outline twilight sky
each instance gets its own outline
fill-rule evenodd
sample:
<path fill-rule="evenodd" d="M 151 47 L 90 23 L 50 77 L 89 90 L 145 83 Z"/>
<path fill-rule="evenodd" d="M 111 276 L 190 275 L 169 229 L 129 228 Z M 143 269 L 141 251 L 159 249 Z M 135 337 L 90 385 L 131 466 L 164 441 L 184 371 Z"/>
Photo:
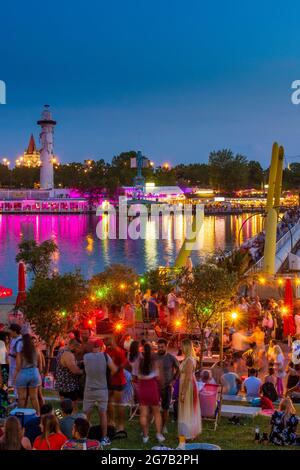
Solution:
<path fill-rule="evenodd" d="M 272 141 L 276 140 L 285 145 L 288 161 L 294 161 L 291 157 L 300 154 L 300 105 L 296 106 L 291 104 L 291 82 L 300 78 L 299 19 L 295 2 L 274 0 L 244 2 L 232 0 L 210 2 L 199 0 L 93 0 L 77 3 L 64 0 L 45 2 L 30 0 L 26 2 L 5 2 L 0 9 L 0 79 L 7 83 L 7 105 L 0 105 L 0 157 L 6 156 L 13 160 L 25 150 L 31 131 L 38 140 L 38 127 L 36 123 L 44 103 L 50 103 L 54 117 L 58 122 L 55 133 L 55 152 L 62 162 L 82 160 L 86 158 L 103 158 L 110 161 L 113 155 L 126 150 L 139 149 L 158 164 L 166 160 L 174 164 L 182 162 L 206 162 L 210 151 L 226 147 L 245 154 L 249 159 L 258 159 L 265 167 L 269 163 Z"/>

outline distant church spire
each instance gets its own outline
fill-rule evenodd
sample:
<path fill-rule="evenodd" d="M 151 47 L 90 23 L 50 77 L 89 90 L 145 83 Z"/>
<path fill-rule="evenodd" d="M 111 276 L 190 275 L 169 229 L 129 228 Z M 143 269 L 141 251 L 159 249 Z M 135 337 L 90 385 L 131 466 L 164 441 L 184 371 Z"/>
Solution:
<path fill-rule="evenodd" d="M 31 155 L 37 151 L 36 146 L 33 134 L 31 134 L 31 135 L 28 146 L 26 153 L 30 155 Z"/>
<path fill-rule="evenodd" d="M 20 158 L 16 160 L 16 166 L 35 167 L 39 167 L 40 165 L 40 153 L 36 146 L 35 140 L 33 134 L 31 134 L 28 146 L 24 153 Z"/>

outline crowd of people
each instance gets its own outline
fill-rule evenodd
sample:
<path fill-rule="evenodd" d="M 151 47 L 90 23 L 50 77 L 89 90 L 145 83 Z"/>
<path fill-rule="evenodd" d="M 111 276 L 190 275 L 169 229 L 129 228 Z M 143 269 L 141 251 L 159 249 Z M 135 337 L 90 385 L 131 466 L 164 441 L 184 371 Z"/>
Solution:
<path fill-rule="evenodd" d="M 102 339 L 96 336 L 88 329 L 82 327 L 79 337 L 72 332 L 65 344 L 57 350 L 55 369 L 55 387 L 60 399 L 60 411 L 55 414 L 50 403 L 45 403 L 42 392 L 42 379 L 46 362 L 41 360 L 42 353 L 36 344 L 37 340 L 28 327 L 11 324 L 9 328 L 9 338 L 2 342 L 8 349 L 6 355 L 9 360 L 3 363 L 1 378 L 1 386 L 4 391 L 6 380 L 10 391 L 14 391 L 17 407 L 22 410 L 30 404 L 35 412 L 34 417 L 24 424 L 24 432 L 18 417 L 10 415 L 5 421 L 4 427 L 0 432 L 0 449 L 39 450 L 99 449 L 111 444 L 111 438 L 126 438 L 125 419 L 126 405 L 138 408 L 142 439 L 143 444 L 148 443 L 150 422 L 153 418 L 156 438 L 159 444 L 163 444 L 168 428 L 170 404 L 174 401 L 175 416 L 178 421 L 178 433 L 183 435 L 188 439 L 194 439 L 201 431 L 201 415 L 195 375 L 197 361 L 192 342 L 189 338 L 182 341 L 181 364 L 173 353 L 168 352 L 168 341 L 163 338 L 158 339 L 155 350 L 150 342 L 134 340 L 130 335 L 126 335 L 121 344 L 117 344 L 114 335 L 109 335 Z M 98 422 L 91 426 L 91 414 L 97 410 Z M 78 402 L 82 402 L 82 410 L 79 414 Z"/>
<path fill-rule="evenodd" d="M 265 233 L 266 232 L 262 231 L 252 238 L 248 240 L 241 245 L 241 249 L 244 253 L 248 252 L 253 262 L 256 262 L 263 256 L 265 240 Z M 283 237 L 287 233 L 288 233 L 299 220 L 300 214 L 300 208 L 292 208 L 294 209 L 289 209 L 285 212 L 277 226 L 277 241 Z"/>
<path fill-rule="evenodd" d="M 289 347 L 285 341 L 283 301 L 271 299 L 261 301 L 257 296 L 252 299 L 245 297 L 231 299 L 238 316 L 225 325 L 222 341 L 224 361 L 216 361 L 211 368 L 203 368 L 199 362 L 201 352 L 197 343 L 187 335 L 174 345 L 170 345 L 167 338 L 158 334 L 155 343 L 137 333 L 133 307 L 129 304 L 123 305 L 122 314 L 128 323 L 123 335 L 110 334 L 99 336 L 84 325 L 73 331 L 57 345 L 55 359 L 51 366 L 54 378 L 54 385 L 60 400 L 59 409 L 55 411 L 43 395 L 44 386 L 49 378 L 46 359 L 39 342 L 28 325 L 11 324 L 6 331 L 0 331 L 0 413 L 3 412 L 4 425 L 0 430 L 0 449 L 43 450 L 101 449 L 111 444 L 112 439 L 126 438 L 126 408 L 132 417 L 139 416 L 142 444 L 148 444 L 151 427 L 153 427 L 158 444 L 163 445 L 167 435 L 171 417 L 177 424 L 177 435 L 193 441 L 202 431 L 202 420 L 199 393 L 209 384 L 221 385 L 224 396 L 244 395 L 254 405 L 259 405 L 271 419 L 270 442 L 280 445 L 299 443 L 296 433 L 298 421 L 295 411 L 294 403 L 300 402 L 300 310 L 296 307 L 294 316 L 295 332 Z M 218 325 L 211 325 L 206 328 L 204 346 L 208 356 L 220 351 L 219 330 Z M 151 293 L 144 303 L 145 315 L 156 325 L 161 302 L 155 293 Z M 178 318 L 179 300 L 173 290 L 166 298 L 165 313 L 167 318 Z M 9 407 L 7 392 L 13 393 L 17 410 L 32 407 L 33 415 L 27 421 L 26 416 L 4 414 Z"/>
<path fill-rule="evenodd" d="M 243 395 L 255 406 L 259 405 L 262 409 L 263 414 L 271 416 L 271 430 L 268 441 L 277 445 L 299 445 L 300 441 L 296 433 L 298 421 L 294 404 L 300 402 L 300 311 L 299 307 L 295 306 L 293 319 L 294 327 L 294 334 L 289 343 L 284 326 L 285 308 L 282 300 L 269 299 L 263 302 L 257 297 L 251 299 L 242 297 L 235 300 L 240 321 L 236 328 L 225 328 L 223 338 L 225 355 L 225 359 L 221 366 L 218 362 L 212 368 L 211 380 L 219 381 L 223 386 L 224 394 L 231 396 L 238 395 Z M 278 403 L 278 410 L 274 408 Z"/>

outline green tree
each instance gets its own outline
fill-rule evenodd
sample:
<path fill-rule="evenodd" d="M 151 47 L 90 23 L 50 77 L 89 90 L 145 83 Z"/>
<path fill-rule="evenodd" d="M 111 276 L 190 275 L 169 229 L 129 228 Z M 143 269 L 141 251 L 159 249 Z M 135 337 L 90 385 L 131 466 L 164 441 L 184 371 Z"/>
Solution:
<path fill-rule="evenodd" d="M 178 270 L 167 268 L 155 268 L 157 269 L 150 270 L 145 273 L 143 277 L 144 279 L 143 289 L 148 289 L 165 294 L 168 294 L 172 288 L 173 288 L 177 282 Z"/>
<path fill-rule="evenodd" d="M 289 165 L 289 167 L 284 170 L 283 175 L 283 183 L 284 189 L 299 189 L 300 185 L 300 163 L 294 162 Z"/>
<path fill-rule="evenodd" d="M 236 273 L 230 273 L 226 270 L 215 265 L 207 263 L 194 267 L 192 271 L 192 276 L 189 276 L 184 273 L 180 275 L 182 280 L 181 289 L 181 296 L 184 300 L 186 304 L 186 312 L 188 324 L 190 328 L 198 326 L 200 331 L 201 349 L 201 353 L 200 362 L 202 363 L 204 340 L 204 331 L 207 326 L 212 324 L 221 320 L 221 315 L 229 311 L 231 307 L 231 299 L 235 293 L 238 279 Z"/>
<path fill-rule="evenodd" d="M 264 179 L 264 173 L 262 168 L 259 162 L 257 161 L 252 160 L 248 162 L 248 186 L 249 188 L 253 187 L 259 189 L 261 188 L 261 184 L 263 183 Z"/>
<path fill-rule="evenodd" d="M 177 184 L 176 177 L 176 173 L 175 168 L 169 168 L 167 169 L 163 167 L 157 167 L 155 172 L 153 175 L 153 179 L 157 187 L 158 186 L 170 186 L 175 185 Z"/>
<path fill-rule="evenodd" d="M 22 261 L 26 265 L 27 271 L 32 272 L 34 276 L 39 277 L 47 277 L 50 271 L 52 256 L 57 252 L 58 248 L 56 244 L 53 240 L 47 240 L 39 244 L 34 240 L 24 240 L 18 245 L 19 251 L 16 257 L 16 262 Z"/>
<path fill-rule="evenodd" d="M 31 287 L 29 288 L 24 306 L 24 310 L 25 316 L 32 326 L 35 332 L 46 344 L 48 348 L 48 354 L 52 358 L 55 345 L 58 338 L 67 334 L 76 324 L 80 319 L 80 305 L 87 296 L 87 289 L 86 282 L 78 271 L 74 273 L 68 273 L 62 275 L 55 273 L 50 277 L 36 277 Z"/>
<path fill-rule="evenodd" d="M 136 174 L 137 169 L 131 168 L 131 158 L 135 158 L 138 154 L 134 151 L 129 151 L 127 152 L 123 152 L 118 155 L 113 157 L 111 165 L 108 171 L 108 176 L 111 178 L 118 178 L 121 185 L 128 186 L 132 186 L 133 182 L 133 179 Z"/>
<path fill-rule="evenodd" d="M 102 272 L 93 276 L 89 283 L 90 295 L 95 296 L 99 303 L 104 303 L 107 305 L 113 305 L 120 306 L 127 302 L 133 302 L 134 298 L 135 292 L 139 285 L 138 277 L 135 271 L 128 266 L 120 264 L 113 264 L 109 266 Z"/>
<path fill-rule="evenodd" d="M 8 166 L 3 164 L 0 164 L 0 187 L 6 187 L 10 186 L 11 182 L 11 171 L 10 171 Z"/>
<path fill-rule="evenodd" d="M 238 154 L 234 155 L 232 151 L 228 149 L 222 149 L 224 150 L 211 152 L 209 156 L 209 173 L 212 187 L 224 190 L 230 191 L 243 188 L 247 186 L 248 176 L 248 163 L 245 156 Z"/>
<path fill-rule="evenodd" d="M 72 163 L 57 165 L 54 170 L 54 182 L 56 187 L 69 188 L 76 188 L 82 184 L 84 179 L 84 164 L 76 162 L 70 162 Z"/>
<path fill-rule="evenodd" d="M 182 164 L 178 165 L 174 168 L 176 179 L 177 184 L 182 185 L 192 186 L 209 187 L 210 182 L 209 179 L 209 165 L 202 163 L 200 164 L 190 164 L 186 165 Z"/>
<path fill-rule="evenodd" d="M 248 251 L 245 251 L 238 249 L 232 251 L 230 255 L 224 256 L 224 252 L 221 251 L 212 258 L 212 262 L 218 265 L 218 267 L 225 269 L 228 273 L 235 273 L 240 280 L 244 276 L 246 272 L 251 266 L 253 264 L 253 260 L 251 256 Z"/>
<path fill-rule="evenodd" d="M 29 167 L 19 166 L 21 167 L 16 167 L 11 170 L 11 186 L 16 188 L 20 188 L 29 189 L 33 188 L 37 185 L 39 185 L 40 177 L 40 167 Z"/>

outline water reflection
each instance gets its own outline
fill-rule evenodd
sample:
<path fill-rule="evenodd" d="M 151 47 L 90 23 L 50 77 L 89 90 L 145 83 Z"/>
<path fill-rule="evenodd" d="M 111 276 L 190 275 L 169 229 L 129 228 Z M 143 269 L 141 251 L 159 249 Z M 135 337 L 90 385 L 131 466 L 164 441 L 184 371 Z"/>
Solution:
<path fill-rule="evenodd" d="M 156 223 L 150 219 L 146 221 L 146 240 L 121 240 L 99 239 L 96 235 L 96 228 L 100 218 L 93 215 L 0 215 L 0 284 L 17 289 L 17 267 L 15 261 L 18 243 L 23 239 L 34 238 L 38 243 L 48 239 L 53 239 L 59 247 L 59 253 L 55 256 L 53 261 L 56 269 L 62 272 L 70 271 L 79 266 L 86 277 L 90 277 L 112 263 L 125 263 L 131 265 L 140 273 L 160 265 L 172 265 L 182 244 L 182 238 L 185 231 L 185 225 L 184 218 L 171 216 L 163 220 L 166 239 L 155 240 Z M 238 238 L 242 242 L 263 229 L 263 219 L 259 214 L 253 217 L 242 227 L 249 214 L 232 216 L 208 216 L 204 218 L 203 233 L 199 250 L 191 255 L 195 264 L 204 256 L 212 253 L 217 249 L 228 250 L 238 245 Z M 115 216 L 103 215 L 100 223 L 105 233 L 119 229 Z"/>

